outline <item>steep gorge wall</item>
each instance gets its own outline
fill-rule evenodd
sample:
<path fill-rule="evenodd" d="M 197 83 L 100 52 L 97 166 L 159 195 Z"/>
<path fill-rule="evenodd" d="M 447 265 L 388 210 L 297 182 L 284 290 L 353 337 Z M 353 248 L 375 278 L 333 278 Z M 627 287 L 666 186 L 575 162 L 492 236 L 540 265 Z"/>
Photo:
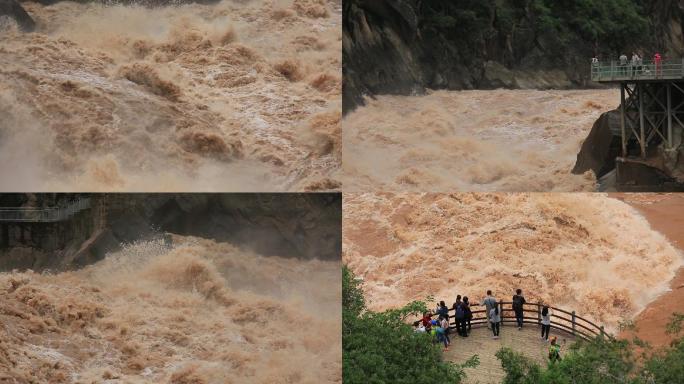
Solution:
<path fill-rule="evenodd" d="M 304 259 L 339 260 L 341 249 L 341 194 L 108 194 L 97 196 L 93 208 L 83 211 L 69 220 L 56 223 L 0 223 L 0 234 L 7 235 L 0 245 L 0 270 L 19 269 L 67 269 L 90 264 L 104 257 L 106 253 L 119 250 L 123 244 L 157 237 L 166 232 L 200 237 L 234 244 L 266 256 L 274 255 Z M 57 194 L 0 195 L 0 206 L 53 206 L 71 195 Z M 102 228 L 98 227 L 100 210 L 97 204 L 104 199 L 106 222 Z"/>
<path fill-rule="evenodd" d="M 455 27 L 436 29 L 427 19 L 426 14 L 442 7 L 439 1 L 399 0 L 349 0 L 344 3 L 343 64 L 344 77 L 343 92 L 343 108 L 345 113 L 363 103 L 363 95 L 421 93 L 425 88 L 438 89 L 546 88 L 586 87 L 591 85 L 588 76 L 588 61 L 594 55 L 613 54 L 607 45 L 594 41 L 587 41 L 570 29 L 564 43 L 565 49 L 559 49 L 558 36 L 543 32 L 539 15 L 533 11 L 533 1 L 504 0 L 480 2 L 482 24 L 470 26 L 457 23 Z M 658 0 L 646 4 L 642 12 L 651 18 L 646 36 L 634 36 L 633 42 L 641 38 L 649 43 L 646 52 L 657 49 L 672 57 L 684 54 L 682 35 L 684 0 Z M 621 49 L 637 49 L 622 45 Z"/>

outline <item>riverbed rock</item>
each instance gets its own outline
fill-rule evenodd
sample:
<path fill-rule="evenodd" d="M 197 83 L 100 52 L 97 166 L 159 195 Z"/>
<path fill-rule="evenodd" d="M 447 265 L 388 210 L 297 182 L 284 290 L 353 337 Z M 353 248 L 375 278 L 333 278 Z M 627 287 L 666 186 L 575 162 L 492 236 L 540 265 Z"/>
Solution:
<path fill-rule="evenodd" d="M 35 30 L 35 22 L 31 17 L 19 3 L 15 0 L 0 0 L 0 17 L 6 16 L 16 21 L 19 26 L 21 30 L 28 32 Z"/>
<path fill-rule="evenodd" d="M 582 144 L 580 151 L 577 156 L 577 160 L 572 172 L 574 174 L 582 174 L 589 170 L 593 171 L 597 178 L 600 178 L 615 168 L 615 158 L 619 156 L 621 149 L 620 128 L 620 111 L 617 109 L 602 114 L 595 122 L 589 134 Z"/>

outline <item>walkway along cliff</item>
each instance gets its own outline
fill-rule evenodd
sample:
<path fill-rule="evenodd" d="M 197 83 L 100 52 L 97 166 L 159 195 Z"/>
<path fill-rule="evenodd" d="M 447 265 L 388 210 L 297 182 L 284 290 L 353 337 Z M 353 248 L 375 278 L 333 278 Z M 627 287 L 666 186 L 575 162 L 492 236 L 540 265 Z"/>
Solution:
<path fill-rule="evenodd" d="M 3 195 L 0 211 L 0 270 L 23 269 L 41 270 L 46 269 L 61 270 L 79 267 L 101 260 L 109 252 L 120 250 L 122 245 L 163 236 L 169 242 L 169 233 L 207 238 L 220 242 L 227 242 L 250 249 L 260 254 L 307 259 L 333 260 L 339 258 L 341 243 L 339 224 L 341 217 L 341 196 L 337 194 L 294 194 L 288 195 L 266 194 L 39 194 Z"/>
<path fill-rule="evenodd" d="M 680 159 L 684 151 L 684 57 L 656 62 L 646 60 L 639 66 L 621 65 L 615 61 L 598 64 L 592 67 L 592 79 L 598 83 L 617 84 L 620 88 L 620 106 L 616 109 L 605 113 L 597 120 L 579 152 L 573 173 L 581 174 L 591 169 L 600 181 L 603 189 L 616 189 L 622 191 L 635 191 L 684 190 L 684 159 Z"/>

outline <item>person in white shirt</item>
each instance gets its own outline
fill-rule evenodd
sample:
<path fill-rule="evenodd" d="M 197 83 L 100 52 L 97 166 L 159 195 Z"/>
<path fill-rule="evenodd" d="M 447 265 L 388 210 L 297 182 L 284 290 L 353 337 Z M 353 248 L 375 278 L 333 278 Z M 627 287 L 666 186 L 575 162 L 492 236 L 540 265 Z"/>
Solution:
<path fill-rule="evenodd" d="M 497 302 L 495 298 L 492 294 L 492 290 L 487 290 L 487 296 L 482 300 L 481 305 L 485 306 L 485 313 L 488 318 L 490 314 L 490 313 L 493 308 L 497 306 Z"/>
<path fill-rule="evenodd" d="M 440 320 L 440 324 L 441 326 L 444 330 L 444 336 L 448 345 L 450 345 L 451 342 L 448 333 L 449 335 L 449 321 L 447 317 L 442 317 Z"/>
<path fill-rule="evenodd" d="M 541 334 L 541 338 L 547 341 L 548 341 L 551 321 L 551 312 L 548 306 L 544 305 L 542 309 L 541 314 L 541 323 L 542 327 Z"/>

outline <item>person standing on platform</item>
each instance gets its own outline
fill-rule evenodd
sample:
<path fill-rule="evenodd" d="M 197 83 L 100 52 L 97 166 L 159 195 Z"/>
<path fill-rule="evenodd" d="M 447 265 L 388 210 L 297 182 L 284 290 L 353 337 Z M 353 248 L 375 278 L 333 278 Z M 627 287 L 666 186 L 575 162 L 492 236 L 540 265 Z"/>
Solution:
<path fill-rule="evenodd" d="M 627 56 L 624 53 L 619 56 L 619 61 L 620 73 L 622 76 L 626 76 L 627 74 L 627 64 L 628 60 Z"/>
<path fill-rule="evenodd" d="M 546 341 L 547 341 L 549 340 L 549 336 L 551 320 L 551 313 L 549 307 L 545 305 L 542 310 L 541 313 L 541 324 L 542 328 L 541 333 L 541 338 Z"/>
<path fill-rule="evenodd" d="M 524 315 L 524 306 L 526 302 L 521 289 L 517 289 L 515 294 L 512 298 L 512 307 L 515 314 L 516 319 L 519 331 L 523 328 Z"/>
<path fill-rule="evenodd" d="M 490 314 L 490 313 L 493 308 L 497 306 L 497 302 L 495 298 L 492 294 L 492 290 L 487 290 L 487 295 L 483 300 L 481 304 L 485 306 L 485 314 L 488 318 Z"/>

